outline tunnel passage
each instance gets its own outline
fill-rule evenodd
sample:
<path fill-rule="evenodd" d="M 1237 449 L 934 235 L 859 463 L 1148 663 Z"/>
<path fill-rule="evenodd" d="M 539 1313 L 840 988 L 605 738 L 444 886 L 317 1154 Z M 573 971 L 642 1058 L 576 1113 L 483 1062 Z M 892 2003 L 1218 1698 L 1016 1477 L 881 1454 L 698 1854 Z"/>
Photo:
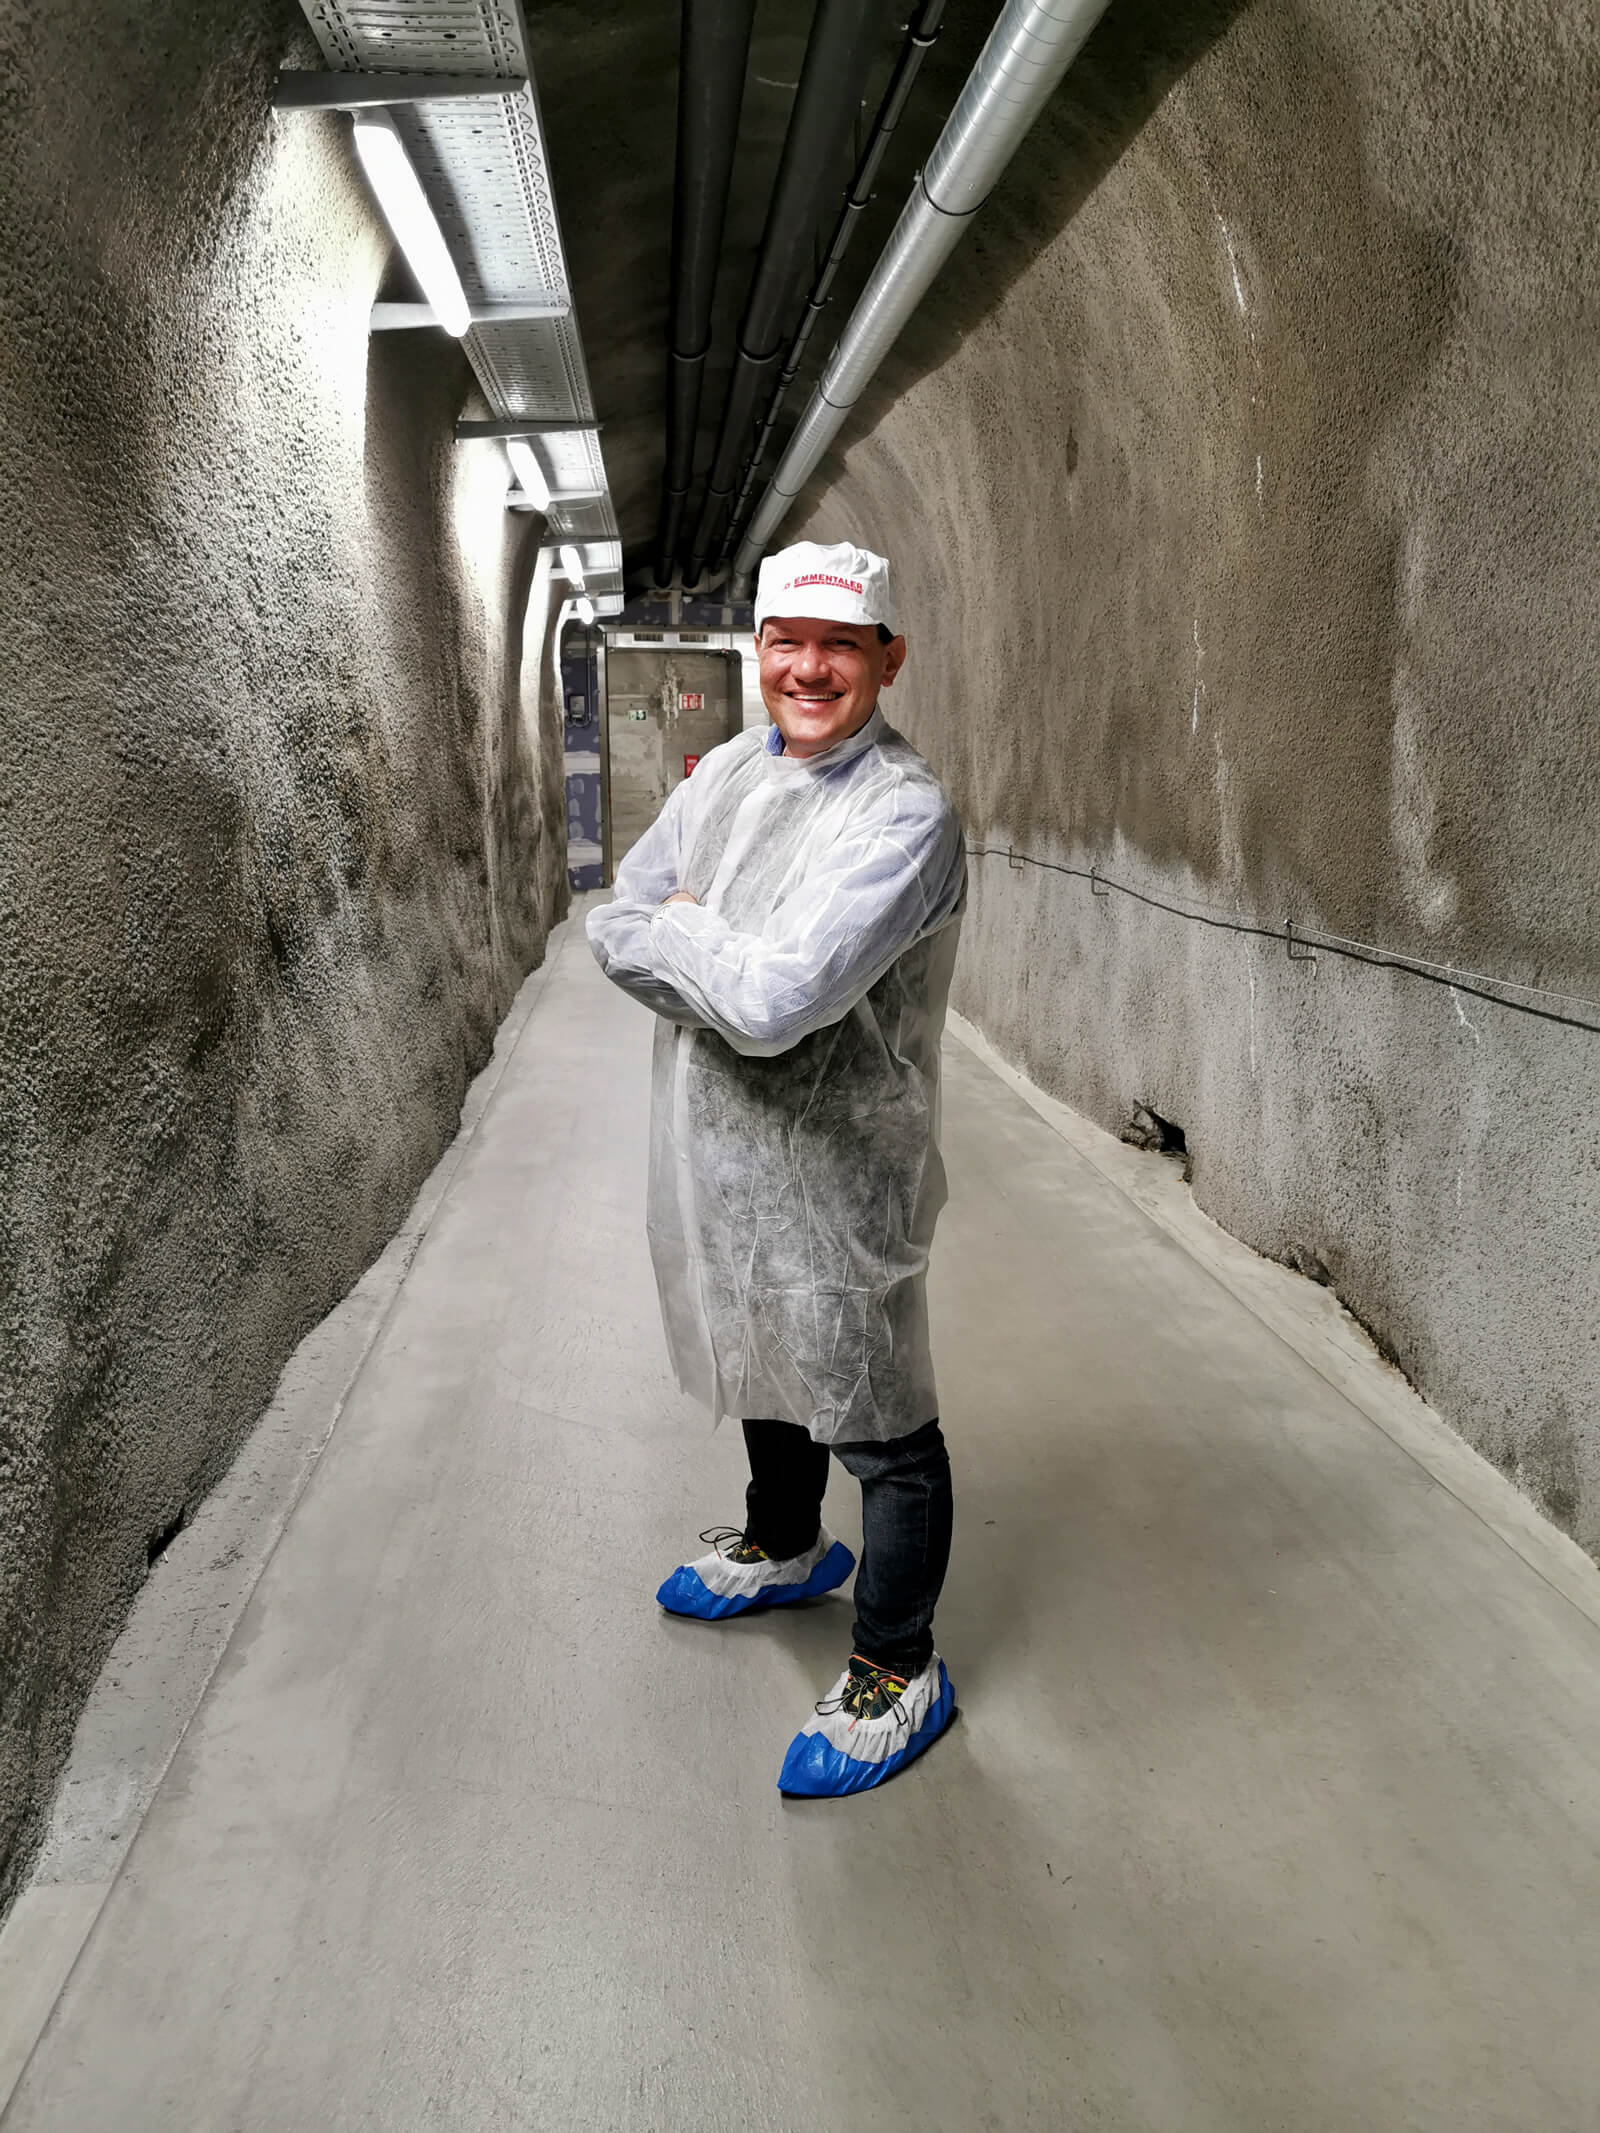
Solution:
<path fill-rule="evenodd" d="M 1451 1423 L 1593 1553 L 1600 1545 L 1596 1291 L 1597 749 L 1595 23 L 1533 0 L 1447 17 L 1421 0 L 1114 0 L 777 536 L 857 536 L 893 558 L 912 653 L 892 708 L 960 805 L 974 856 L 957 1005 L 1035 1083 L 1116 1130 L 1135 1113 L 1182 1123 L 1199 1205 L 1254 1247 L 1325 1279 Z M 5 1476 L 0 1833 L 15 1878 L 83 1693 L 157 1542 L 223 1467 L 293 1344 L 382 1244 L 453 1125 L 465 1081 L 563 902 L 561 696 L 579 698 L 566 749 L 598 742 L 592 701 L 560 686 L 544 633 L 574 609 L 543 509 L 508 511 L 500 447 L 453 428 L 497 413 L 461 351 L 435 330 L 368 336 L 373 300 L 418 298 L 333 123 L 272 124 L 276 72 L 324 61 L 288 0 L 260 0 L 221 23 L 164 0 L 127 8 L 9 6 L 0 229 L 4 764 Z M 663 606 L 731 627 L 728 572 L 658 588 L 679 14 L 604 0 L 519 12 L 538 93 L 626 587 L 565 639 L 590 646 Z M 692 458 L 705 477 L 809 42 L 810 12 L 763 0 L 754 8 Z M 952 0 L 938 24 L 758 470 L 769 473 L 996 17 L 988 0 Z M 785 324 L 795 330 L 906 40 L 901 15 L 884 7 L 850 128 L 822 155 Z"/>
<path fill-rule="evenodd" d="M 744 717 L 742 663 L 737 653 L 696 649 L 681 643 L 669 651 L 656 652 L 640 646 L 607 654 L 608 792 L 611 804 L 611 852 L 613 864 L 619 863 L 656 817 L 669 794 L 692 773 L 702 755 L 742 731 Z"/>
<path fill-rule="evenodd" d="M 955 1003 L 1042 1087 L 1117 1130 L 1139 1106 L 1184 1123 L 1199 1204 L 1257 1249 L 1323 1278 L 1450 1421 L 1592 1553 L 1600 1548 L 1600 1151 L 1590 1130 L 1600 1078 L 1600 742 L 1596 742 L 1600 361 L 1594 132 L 1600 29 L 1566 10 L 1510 0 L 1466 21 L 1420 5 L 1115 1 L 1089 39 L 773 539 L 856 537 L 893 557 L 911 653 L 891 708 L 957 799 L 975 856 Z M 636 593 L 648 588 L 661 390 L 646 349 L 669 296 L 663 255 L 610 260 L 598 230 L 664 216 L 669 112 L 628 124 L 628 156 L 572 204 L 579 277 L 611 324 L 595 372 L 617 413 L 608 445 Z M 996 15 L 987 6 L 948 9 L 762 471 L 766 479 Z M 616 122 L 629 69 L 665 62 L 671 26 L 623 8 L 586 27 L 552 20 L 544 41 L 556 141 Z M 715 406 L 767 196 L 770 119 L 736 168 L 705 399 Z M 757 10 L 751 83 L 796 80 L 795 24 Z"/>

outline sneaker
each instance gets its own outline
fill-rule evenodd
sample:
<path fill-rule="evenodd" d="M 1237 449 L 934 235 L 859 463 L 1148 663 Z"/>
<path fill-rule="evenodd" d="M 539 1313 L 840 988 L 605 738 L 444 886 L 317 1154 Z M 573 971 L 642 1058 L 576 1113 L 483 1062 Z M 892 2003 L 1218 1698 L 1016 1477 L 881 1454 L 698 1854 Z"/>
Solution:
<path fill-rule="evenodd" d="M 713 1552 L 675 1570 L 657 1591 L 657 1602 L 670 1613 L 715 1621 L 758 1609 L 784 1605 L 819 1596 L 840 1586 L 855 1568 L 855 1557 L 822 1526 L 814 1546 L 799 1557 L 773 1560 L 736 1528 L 713 1529 L 700 1535 Z"/>
<path fill-rule="evenodd" d="M 923 1752 L 951 1723 L 955 1714 L 954 1691 L 937 1652 L 923 1671 L 908 1679 L 855 1656 L 828 1696 L 816 1704 L 815 1714 L 790 1745 L 777 1782 L 782 1793 L 804 1797 L 836 1797 L 865 1790 L 887 1781 Z"/>

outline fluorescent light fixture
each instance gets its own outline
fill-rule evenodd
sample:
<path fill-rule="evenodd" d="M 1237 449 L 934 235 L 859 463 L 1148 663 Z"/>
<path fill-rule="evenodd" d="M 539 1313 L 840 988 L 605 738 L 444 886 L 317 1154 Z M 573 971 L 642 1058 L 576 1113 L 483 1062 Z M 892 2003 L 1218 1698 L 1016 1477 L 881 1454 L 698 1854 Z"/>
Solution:
<path fill-rule="evenodd" d="M 507 456 L 521 487 L 536 509 L 543 511 L 548 509 L 550 501 L 549 487 L 531 446 L 525 440 L 511 439 L 506 442 Z"/>
<path fill-rule="evenodd" d="M 596 618 L 596 611 L 593 601 L 585 596 L 579 598 L 575 604 L 576 612 L 579 619 L 586 627 L 592 627 Z"/>
<path fill-rule="evenodd" d="M 580 592 L 584 591 L 585 581 L 581 558 L 576 547 L 570 544 L 564 544 L 559 549 L 559 560 L 569 583 Z"/>
<path fill-rule="evenodd" d="M 437 320 L 454 338 L 467 333 L 471 322 L 468 304 L 439 226 L 388 114 L 381 110 L 363 110 L 354 121 L 354 138 L 358 156 L 390 229 Z"/>

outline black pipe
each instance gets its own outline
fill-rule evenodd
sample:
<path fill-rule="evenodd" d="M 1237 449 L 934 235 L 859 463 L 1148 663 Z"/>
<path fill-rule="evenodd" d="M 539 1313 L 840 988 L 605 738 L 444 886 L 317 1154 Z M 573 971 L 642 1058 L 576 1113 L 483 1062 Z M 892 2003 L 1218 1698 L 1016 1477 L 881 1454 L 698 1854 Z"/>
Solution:
<path fill-rule="evenodd" d="M 903 112 L 926 53 L 937 40 L 946 0 L 927 0 L 908 25 L 905 43 L 849 186 L 830 243 L 785 358 L 754 445 L 746 460 L 717 559 L 719 569 L 728 561 L 746 518 L 760 465 L 783 404 L 797 374 L 813 330 L 864 210 L 870 203 L 879 168 Z"/>
<path fill-rule="evenodd" d="M 753 25 L 754 0 L 682 0 L 675 192 L 674 199 L 663 488 L 657 540 L 657 583 L 670 580 L 692 476 L 704 367 L 710 343 L 712 309 Z"/>
<path fill-rule="evenodd" d="M 772 384 L 781 355 L 784 326 L 809 261 L 819 199 L 844 155 L 884 24 L 884 0 L 818 0 L 756 264 L 739 329 L 736 353 L 687 572 L 690 582 L 699 576 L 730 499 L 761 396 Z"/>

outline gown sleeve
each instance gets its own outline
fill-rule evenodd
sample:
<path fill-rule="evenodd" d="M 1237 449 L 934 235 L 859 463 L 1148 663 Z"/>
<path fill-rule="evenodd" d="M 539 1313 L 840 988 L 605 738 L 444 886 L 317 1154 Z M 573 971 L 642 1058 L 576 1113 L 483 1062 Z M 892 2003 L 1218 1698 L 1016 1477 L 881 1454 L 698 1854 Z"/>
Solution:
<path fill-rule="evenodd" d="M 690 779 L 676 786 L 653 824 L 631 849 L 616 871 L 613 900 L 590 910 L 585 927 L 591 949 L 604 974 L 628 994 L 670 1021 L 689 1027 L 703 1027 L 703 1020 L 661 972 L 653 953 L 651 923 L 663 900 L 681 886 L 680 861 Z"/>
<path fill-rule="evenodd" d="M 965 857 L 959 820 L 943 795 L 905 786 L 886 809 L 844 831 L 758 933 L 734 930 L 714 911 L 694 904 L 659 905 L 647 919 L 649 964 L 698 1018 L 746 1056 L 775 1056 L 846 1015 L 906 950 L 941 927 L 958 909 L 965 883 Z"/>

